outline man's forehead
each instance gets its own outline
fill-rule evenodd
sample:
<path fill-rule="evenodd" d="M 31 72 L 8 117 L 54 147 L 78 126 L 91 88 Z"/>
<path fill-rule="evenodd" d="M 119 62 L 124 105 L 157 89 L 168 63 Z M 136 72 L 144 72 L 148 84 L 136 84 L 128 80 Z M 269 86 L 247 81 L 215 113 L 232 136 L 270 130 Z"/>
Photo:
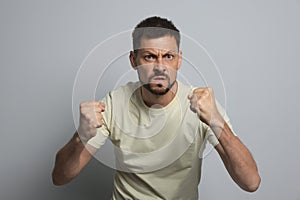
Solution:
<path fill-rule="evenodd" d="M 142 37 L 140 42 L 140 46 L 139 48 L 140 50 L 144 50 L 161 51 L 169 51 L 178 52 L 178 47 L 176 41 L 176 39 L 172 36 L 163 36 L 165 37 L 153 38 L 148 38 Z"/>
<path fill-rule="evenodd" d="M 152 53 L 156 54 L 157 53 L 164 53 L 162 54 L 167 53 L 172 53 L 177 54 L 178 52 L 178 50 L 167 49 L 153 48 L 142 48 L 137 50 L 141 53 Z"/>

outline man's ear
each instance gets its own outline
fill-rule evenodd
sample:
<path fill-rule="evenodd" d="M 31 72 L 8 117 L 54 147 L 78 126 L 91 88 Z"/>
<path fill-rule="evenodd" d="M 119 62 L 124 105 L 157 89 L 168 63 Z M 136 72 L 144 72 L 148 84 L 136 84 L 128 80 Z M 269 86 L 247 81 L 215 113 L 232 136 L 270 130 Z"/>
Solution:
<path fill-rule="evenodd" d="M 129 59 L 130 59 L 131 66 L 136 70 L 137 68 L 136 58 L 136 54 L 132 51 L 130 51 Z"/>

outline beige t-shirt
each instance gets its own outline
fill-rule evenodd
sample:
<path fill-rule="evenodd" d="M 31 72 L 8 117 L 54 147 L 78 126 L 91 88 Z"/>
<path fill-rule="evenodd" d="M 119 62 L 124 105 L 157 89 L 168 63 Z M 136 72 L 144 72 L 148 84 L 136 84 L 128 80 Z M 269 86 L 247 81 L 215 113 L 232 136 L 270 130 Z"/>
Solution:
<path fill-rule="evenodd" d="M 215 147 L 219 142 L 212 130 L 205 123 L 201 122 L 196 114 L 190 110 L 190 103 L 187 98 L 188 94 L 192 93 L 193 88 L 178 82 L 178 89 L 175 97 L 166 107 L 153 106 L 156 108 L 150 108 L 144 104 L 140 91 L 140 82 L 130 83 L 109 93 L 103 100 L 106 106 L 103 116 L 104 125 L 97 130 L 97 135 L 89 140 L 88 143 L 96 148 L 100 148 L 108 137 L 114 145 L 114 150 L 116 162 L 116 171 L 114 179 L 114 184 L 113 199 L 139 199 L 143 200 L 160 199 L 182 199 L 186 200 L 193 199 L 198 199 L 198 185 L 200 180 L 203 151 L 208 140 Z M 218 108 L 227 123 L 231 127 L 229 119 L 221 106 L 217 103 Z"/>

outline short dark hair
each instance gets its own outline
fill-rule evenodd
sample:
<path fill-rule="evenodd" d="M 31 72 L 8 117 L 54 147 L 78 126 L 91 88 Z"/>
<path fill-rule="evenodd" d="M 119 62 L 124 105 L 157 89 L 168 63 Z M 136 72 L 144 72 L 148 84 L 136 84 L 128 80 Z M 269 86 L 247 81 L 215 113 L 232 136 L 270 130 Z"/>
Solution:
<path fill-rule="evenodd" d="M 157 38 L 169 35 L 169 36 L 173 36 L 176 40 L 177 46 L 179 50 L 180 42 L 180 32 L 173 23 L 173 22 L 165 18 L 162 18 L 157 16 L 153 16 L 145 19 L 140 22 L 134 29 L 133 34 L 132 32 L 133 45 L 133 49 L 135 50 L 139 49 L 140 45 L 140 40 L 141 42 L 142 37 L 153 39 L 153 38 Z"/>

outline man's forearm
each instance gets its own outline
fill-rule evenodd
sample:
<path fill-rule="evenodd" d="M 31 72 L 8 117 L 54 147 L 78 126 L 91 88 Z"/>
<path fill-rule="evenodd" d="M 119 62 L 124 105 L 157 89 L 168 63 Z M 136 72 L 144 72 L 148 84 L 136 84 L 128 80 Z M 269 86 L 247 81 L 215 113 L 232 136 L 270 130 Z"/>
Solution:
<path fill-rule="evenodd" d="M 81 168 L 81 154 L 84 149 L 84 145 L 81 141 L 77 133 L 75 133 L 69 142 L 57 153 L 55 161 L 55 166 L 52 175 L 53 183 L 56 185 L 61 185 L 65 184 L 69 182 L 80 172 Z"/>
<path fill-rule="evenodd" d="M 239 138 L 234 135 L 231 130 L 226 123 L 223 123 L 223 127 L 220 125 L 210 127 L 218 136 L 219 141 L 222 148 L 216 149 L 219 151 L 225 151 L 221 155 L 223 161 L 231 176 L 238 185 L 242 188 L 246 190 L 251 192 L 256 190 L 260 183 L 260 178 L 256 164 L 251 154 L 244 144 L 239 140 Z"/>

